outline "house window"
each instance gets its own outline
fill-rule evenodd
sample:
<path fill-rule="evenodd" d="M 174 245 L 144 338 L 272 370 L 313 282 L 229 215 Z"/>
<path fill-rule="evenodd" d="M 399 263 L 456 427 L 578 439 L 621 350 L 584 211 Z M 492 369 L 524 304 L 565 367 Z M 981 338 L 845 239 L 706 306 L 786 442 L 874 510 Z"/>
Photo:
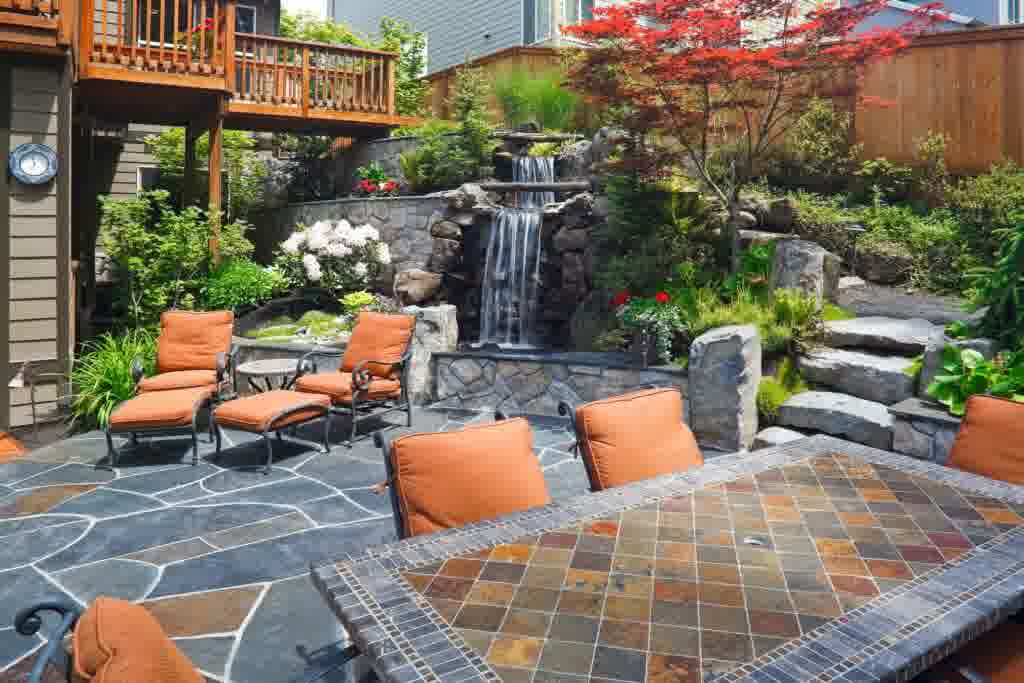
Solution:
<path fill-rule="evenodd" d="M 592 20 L 595 0 L 524 0 L 524 44 L 528 45 L 543 42 L 554 37 L 557 28 L 554 24 L 554 7 L 560 7 L 561 13 L 560 24 L 570 25 Z M 561 4 L 553 6 L 553 1 Z"/>
<path fill-rule="evenodd" d="M 251 34 L 256 32 L 256 8 L 253 6 L 241 5 L 237 5 L 236 10 L 236 22 L 235 29 L 236 33 L 246 33 Z"/>
<path fill-rule="evenodd" d="M 1006 23 L 1020 23 L 1024 22 L 1024 0 L 1004 0 L 1007 4 L 1007 12 Z"/>

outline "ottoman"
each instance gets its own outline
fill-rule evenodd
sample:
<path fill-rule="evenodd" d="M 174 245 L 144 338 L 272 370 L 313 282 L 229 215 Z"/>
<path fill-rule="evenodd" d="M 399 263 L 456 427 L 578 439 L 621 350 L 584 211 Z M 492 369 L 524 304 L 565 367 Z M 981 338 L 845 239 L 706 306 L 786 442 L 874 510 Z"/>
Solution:
<path fill-rule="evenodd" d="M 306 445 L 313 445 L 323 454 L 329 450 L 328 442 L 330 397 L 326 395 L 303 393 L 287 390 L 274 390 L 267 392 L 243 397 L 218 405 L 213 412 L 213 419 L 218 427 L 229 427 L 238 430 L 262 435 L 267 449 L 267 461 L 264 472 L 269 474 L 273 460 L 271 433 L 276 433 L 278 439 L 283 440 L 281 430 L 322 418 L 324 423 L 322 444 L 313 444 L 294 438 L 288 439 Z M 218 438 L 217 453 L 220 454 L 220 439 Z"/>
<path fill-rule="evenodd" d="M 215 390 L 214 386 L 141 393 L 119 404 L 110 415 L 106 432 L 106 436 L 111 469 L 116 468 L 118 453 L 111 437 L 115 434 L 129 434 L 134 445 L 139 434 L 157 435 L 184 432 L 191 433 L 193 444 L 193 465 L 198 464 L 198 434 L 196 420 L 202 410 L 210 410 Z M 220 435 L 218 431 L 217 438 L 219 447 Z"/>

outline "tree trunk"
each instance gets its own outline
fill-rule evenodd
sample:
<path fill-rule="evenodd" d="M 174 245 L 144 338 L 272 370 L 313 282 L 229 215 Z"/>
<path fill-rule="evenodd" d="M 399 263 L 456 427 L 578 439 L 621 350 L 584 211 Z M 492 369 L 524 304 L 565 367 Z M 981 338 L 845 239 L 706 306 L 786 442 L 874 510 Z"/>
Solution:
<path fill-rule="evenodd" d="M 726 233 L 729 241 L 730 267 L 733 274 L 738 273 L 740 269 L 742 252 L 741 247 L 740 230 L 741 222 L 739 216 L 741 209 L 737 199 L 730 200 L 728 208 L 729 218 L 726 225 Z"/>

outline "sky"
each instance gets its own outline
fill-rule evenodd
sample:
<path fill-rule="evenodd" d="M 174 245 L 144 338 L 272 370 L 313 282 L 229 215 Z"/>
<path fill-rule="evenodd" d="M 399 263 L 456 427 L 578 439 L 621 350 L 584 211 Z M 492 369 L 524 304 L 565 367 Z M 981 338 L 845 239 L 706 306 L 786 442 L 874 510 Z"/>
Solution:
<path fill-rule="evenodd" d="M 312 12 L 320 16 L 326 16 L 326 0 L 282 0 L 282 4 L 283 8 L 293 13 L 300 11 Z"/>

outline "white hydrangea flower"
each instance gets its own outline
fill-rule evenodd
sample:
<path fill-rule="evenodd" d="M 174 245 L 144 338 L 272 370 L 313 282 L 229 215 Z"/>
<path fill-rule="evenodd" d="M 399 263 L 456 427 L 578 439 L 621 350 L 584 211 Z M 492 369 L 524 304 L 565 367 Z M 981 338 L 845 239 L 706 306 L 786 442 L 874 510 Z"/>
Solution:
<path fill-rule="evenodd" d="M 357 262 L 354 267 L 354 271 L 357 277 L 361 278 L 365 277 L 368 273 L 368 267 L 366 263 L 362 262 Z"/>
<path fill-rule="evenodd" d="M 367 240 L 371 240 L 375 241 L 380 239 L 380 235 L 378 230 L 369 224 L 365 224 L 358 229 L 363 233 Z"/>
<path fill-rule="evenodd" d="M 376 250 L 376 257 L 378 262 L 382 265 L 389 265 L 391 262 L 391 256 L 388 244 L 383 242 L 378 242 Z"/>
<path fill-rule="evenodd" d="M 326 252 L 328 256 L 335 258 L 343 258 L 351 254 L 352 250 L 342 241 L 332 241 L 327 245 Z"/>
<path fill-rule="evenodd" d="M 322 221 L 316 223 L 307 230 L 306 235 L 306 246 L 309 251 L 319 251 L 326 247 L 329 235 L 332 230 L 330 224 Z"/>
<path fill-rule="evenodd" d="M 308 279 L 313 282 L 316 282 L 320 280 L 322 276 L 322 270 L 316 256 L 312 254 L 306 254 L 303 258 L 303 265 Z"/>
<path fill-rule="evenodd" d="M 297 254 L 305 241 L 305 235 L 301 232 L 294 233 L 281 244 L 282 251 L 289 254 Z"/>

